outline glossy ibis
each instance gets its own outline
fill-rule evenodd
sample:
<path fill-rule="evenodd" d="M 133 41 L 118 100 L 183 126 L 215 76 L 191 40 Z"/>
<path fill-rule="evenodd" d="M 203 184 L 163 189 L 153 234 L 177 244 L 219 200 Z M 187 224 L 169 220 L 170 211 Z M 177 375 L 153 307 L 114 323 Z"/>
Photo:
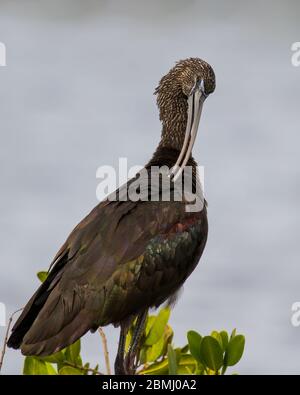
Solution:
<path fill-rule="evenodd" d="M 208 228 L 205 200 L 200 210 L 190 213 L 186 208 L 188 202 L 183 194 L 183 199 L 149 199 L 127 200 L 118 198 L 114 201 L 107 199 L 98 204 L 74 229 L 53 260 L 46 280 L 31 298 L 14 326 L 8 342 L 8 347 L 21 348 L 23 355 L 49 355 L 73 343 L 89 330 L 94 331 L 100 326 L 111 324 L 120 327 L 120 336 L 115 368 L 117 374 L 134 373 L 134 363 L 148 310 L 171 300 L 197 265 L 206 244 Z M 156 91 L 162 129 L 161 140 L 152 158 L 145 168 L 147 175 L 153 166 L 166 166 L 171 169 L 169 175 L 171 187 L 182 171 L 187 165 L 192 168 L 192 187 L 194 192 L 198 181 L 196 163 L 191 154 L 197 131 L 203 103 L 206 97 L 215 90 L 215 75 L 210 65 L 199 58 L 191 58 L 179 62 L 162 78 Z M 124 345 L 126 333 L 135 318 L 136 324 L 129 351 L 125 357 Z M 127 184 L 119 189 L 117 194 L 129 190 L 131 179 Z"/>

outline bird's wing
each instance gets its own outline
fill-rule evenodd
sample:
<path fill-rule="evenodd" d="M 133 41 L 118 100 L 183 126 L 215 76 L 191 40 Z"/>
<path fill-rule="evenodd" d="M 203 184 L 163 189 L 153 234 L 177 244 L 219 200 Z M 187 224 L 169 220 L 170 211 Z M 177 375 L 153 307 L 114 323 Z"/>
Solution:
<path fill-rule="evenodd" d="M 109 323 L 116 323 L 129 314 L 136 312 L 145 302 L 159 305 L 160 299 L 155 297 L 159 286 L 165 279 L 166 275 L 172 276 L 174 269 L 161 265 L 173 260 L 171 246 L 181 245 L 181 252 L 177 249 L 178 259 L 184 259 L 183 247 L 188 248 L 186 226 L 193 223 L 193 215 L 185 212 L 184 204 L 180 202 L 128 202 L 102 202 L 75 228 L 57 255 L 48 277 L 31 299 L 14 327 L 8 345 L 17 348 L 21 346 L 22 352 L 27 355 L 48 355 L 71 344 L 89 330 Z M 200 212 L 196 220 L 202 222 L 203 234 L 201 238 L 206 240 L 206 226 Z M 162 287 L 161 297 L 166 300 L 172 282 L 169 278 L 170 287 Z M 154 249 L 162 252 L 155 255 Z M 190 242 L 194 238 L 190 233 Z"/>

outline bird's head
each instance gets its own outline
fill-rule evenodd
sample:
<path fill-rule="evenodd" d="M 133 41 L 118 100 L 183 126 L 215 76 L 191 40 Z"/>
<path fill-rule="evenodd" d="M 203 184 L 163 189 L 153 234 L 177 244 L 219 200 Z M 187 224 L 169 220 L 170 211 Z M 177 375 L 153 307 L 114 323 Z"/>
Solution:
<path fill-rule="evenodd" d="M 159 85 L 154 92 L 157 94 L 157 102 L 163 127 L 161 145 L 176 149 L 180 151 L 178 159 L 175 166 L 175 169 L 184 167 L 190 157 L 197 133 L 200 118 L 204 101 L 215 89 L 215 75 L 211 66 L 206 62 L 198 58 L 190 58 L 178 62 L 160 81 Z"/>

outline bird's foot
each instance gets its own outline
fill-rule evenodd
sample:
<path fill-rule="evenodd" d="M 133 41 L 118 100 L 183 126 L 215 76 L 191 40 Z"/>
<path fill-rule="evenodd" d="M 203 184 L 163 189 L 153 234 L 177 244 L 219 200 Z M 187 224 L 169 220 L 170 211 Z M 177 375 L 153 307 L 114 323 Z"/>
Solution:
<path fill-rule="evenodd" d="M 131 354 L 133 353 L 128 353 L 123 361 L 121 358 L 116 358 L 114 366 L 115 368 L 115 375 L 134 375 L 136 370 L 135 363 L 134 364 L 135 359 L 135 355 Z"/>
<path fill-rule="evenodd" d="M 124 362 L 124 368 L 126 373 L 124 374 L 129 375 L 134 375 L 136 371 L 135 360 L 135 354 L 129 352 L 126 356 Z"/>
<path fill-rule="evenodd" d="M 115 375 L 126 375 L 125 367 L 124 364 L 125 366 L 124 360 L 117 357 L 115 361 L 114 367 L 115 369 Z"/>

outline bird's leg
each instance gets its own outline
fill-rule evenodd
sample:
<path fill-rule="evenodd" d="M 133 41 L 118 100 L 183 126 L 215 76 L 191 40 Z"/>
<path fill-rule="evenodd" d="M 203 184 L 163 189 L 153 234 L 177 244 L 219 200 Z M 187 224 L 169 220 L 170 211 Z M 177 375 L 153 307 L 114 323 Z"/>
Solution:
<path fill-rule="evenodd" d="M 125 344 L 127 332 L 128 330 L 127 325 L 121 324 L 120 327 L 120 335 L 119 339 L 118 350 L 114 365 L 115 369 L 115 374 L 118 375 L 122 375 L 126 374 L 124 367 L 124 360 Z"/>
<path fill-rule="evenodd" d="M 125 367 L 126 374 L 134 374 L 136 369 L 135 362 L 136 357 L 138 352 L 139 352 L 139 345 L 141 337 L 143 333 L 147 317 L 148 311 L 149 310 L 144 311 L 138 315 L 136 324 L 134 330 L 130 347 L 125 359 L 124 367 Z"/>

